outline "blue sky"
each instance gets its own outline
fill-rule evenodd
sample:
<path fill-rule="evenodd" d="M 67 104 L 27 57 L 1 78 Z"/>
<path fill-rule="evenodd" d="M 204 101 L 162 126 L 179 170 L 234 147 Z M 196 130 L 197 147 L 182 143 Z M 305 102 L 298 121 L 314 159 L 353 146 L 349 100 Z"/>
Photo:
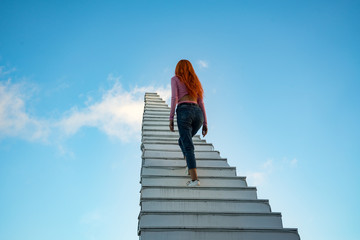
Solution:
<path fill-rule="evenodd" d="M 0 239 L 9 240 L 74 239 L 138 239 L 136 232 L 139 209 L 139 179 L 141 162 L 140 133 L 144 91 L 157 91 L 167 100 L 170 93 L 169 85 L 176 63 L 184 57 L 192 62 L 205 90 L 205 104 L 208 116 L 209 132 L 206 140 L 214 145 L 232 166 L 236 166 L 238 174 L 247 176 L 249 185 L 257 186 L 259 198 L 269 199 L 273 211 L 282 213 L 284 227 L 298 227 L 301 239 L 360 239 L 359 189 L 360 153 L 360 95 L 360 5 L 358 1 L 183 1 L 176 3 L 172 1 L 8 1 L 1 0 L 0 6 Z"/>

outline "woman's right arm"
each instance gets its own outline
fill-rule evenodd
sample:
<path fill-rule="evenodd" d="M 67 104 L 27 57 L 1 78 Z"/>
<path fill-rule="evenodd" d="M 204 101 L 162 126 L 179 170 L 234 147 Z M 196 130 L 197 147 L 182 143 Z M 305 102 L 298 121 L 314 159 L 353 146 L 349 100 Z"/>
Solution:
<path fill-rule="evenodd" d="M 203 137 L 206 135 L 208 130 L 207 125 L 207 118 L 204 104 L 203 99 L 199 98 L 198 99 L 198 104 L 202 111 L 203 112 L 204 120 L 202 131 Z"/>
<path fill-rule="evenodd" d="M 178 100 L 178 96 L 177 85 L 175 77 L 171 78 L 171 89 L 172 93 L 171 98 L 171 107 L 169 121 L 169 125 L 170 131 L 174 131 L 174 122 L 175 108 Z"/>

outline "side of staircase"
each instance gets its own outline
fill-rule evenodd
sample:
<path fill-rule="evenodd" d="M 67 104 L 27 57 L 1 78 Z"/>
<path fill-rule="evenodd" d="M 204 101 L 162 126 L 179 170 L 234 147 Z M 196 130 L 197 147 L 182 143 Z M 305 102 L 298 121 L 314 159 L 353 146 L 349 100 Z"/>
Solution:
<path fill-rule="evenodd" d="M 141 240 L 179 240 L 183 239 L 212 240 L 231 240 L 235 239 L 248 240 L 300 240 L 297 229 L 289 228 L 283 228 L 282 223 L 281 213 L 272 212 L 268 200 L 257 199 L 257 188 L 248 186 L 245 177 L 237 176 L 235 167 L 228 166 L 227 159 L 221 157 L 219 152 L 214 150 L 213 145 L 208 143 L 197 135 L 193 137 L 198 174 L 201 183 L 200 187 L 192 188 L 186 187 L 186 183 L 190 178 L 185 172 L 186 163 L 177 142 L 179 137 L 175 120 L 175 133 L 168 130 L 170 107 L 155 93 L 146 93 L 142 129 L 142 142 L 141 146 L 142 154 L 140 210 L 138 228 L 138 234 Z"/>

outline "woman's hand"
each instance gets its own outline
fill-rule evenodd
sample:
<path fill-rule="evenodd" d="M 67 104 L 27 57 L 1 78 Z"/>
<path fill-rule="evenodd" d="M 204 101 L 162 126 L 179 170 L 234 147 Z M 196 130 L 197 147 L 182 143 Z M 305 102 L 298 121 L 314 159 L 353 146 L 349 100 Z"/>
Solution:
<path fill-rule="evenodd" d="M 202 133 L 203 137 L 205 137 L 208 131 L 207 125 L 203 125 L 202 129 Z"/>
<path fill-rule="evenodd" d="M 174 127 L 174 120 L 169 120 L 169 125 L 170 131 L 175 132 Z"/>

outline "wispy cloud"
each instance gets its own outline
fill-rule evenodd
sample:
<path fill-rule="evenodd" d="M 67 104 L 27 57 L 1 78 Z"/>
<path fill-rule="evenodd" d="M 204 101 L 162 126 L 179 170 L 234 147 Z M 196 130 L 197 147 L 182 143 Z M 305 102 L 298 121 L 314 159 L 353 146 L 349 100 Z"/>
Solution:
<path fill-rule="evenodd" d="M 285 166 L 296 167 L 297 167 L 298 162 L 297 158 L 287 159 L 289 158 L 285 157 L 283 159 L 283 163 Z"/>
<path fill-rule="evenodd" d="M 199 67 L 203 69 L 210 67 L 209 66 L 208 62 L 207 62 L 204 60 L 199 60 L 198 63 Z"/>
<path fill-rule="evenodd" d="M 268 159 L 267 161 L 262 164 L 262 168 L 268 171 L 272 171 L 273 165 L 273 159 Z"/>
<path fill-rule="evenodd" d="M 290 161 L 291 166 L 295 167 L 296 165 L 297 167 L 298 160 L 295 158 Z"/>
<path fill-rule="evenodd" d="M 259 186 L 264 184 L 266 177 L 266 173 L 264 172 L 249 172 L 245 175 L 247 176 L 247 180 L 250 185 Z"/>
<path fill-rule="evenodd" d="M 141 125 L 144 102 L 144 93 L 149 91 L 152 92 L 157 92 L 166 98 L 170 95 L 170 88 L 136 87 L 130 91 L 125 91 L 122 87 L 119 81 L 116 80 L 112 88 L 104 92 L 100 101 L 95 102 L 88 106 L 80 109 L 76 107 L 72 108 L 59 123 L 60 128 L 64 130 L 67 135 L 75 134 L 81 127 L 96 127 L 109 136 L 117 138 L 126 141 L 140 138 Z"/>
<path fill-rule="evenodd" d="M 260 169 L 256 171 L 250 171 L 246 173 L 248 181 L 251 185 L 255 185 L 259 186 L 264 184 L 266 181 L 267 176 L 273 171 L 273 160 L 271 159 L 267 159 L 263 164 L 262 162 Z"/>
<path fill-rule="evenodd" d="M 0 66 L 0 77 L 4 77 L 4 76 L 8 75 L 13 72 L 16 71 L 16 67 L 15 69 L 14 67 L 9 69 L 4 66 Z"/>
<path fill-rule="evenodd" d="M 158 92 L 164 99 L 168 101 L 170 97 L 170 86 L 164 87 L 155 87 L 151 86 L 139 87 L 135 87 L 128 91 L 124 90 L 120 83 L 120 78 L 109 75 L 109 80 L 113 81 L 113 86 L 109 89 L 103 90 L 101 98 L 98 100 L 94 99 L 90 100 L 92 96 L 88 96 L 83 108 L 75 106 L 61 115 L 60 119 L 41 119 L 28 113 L 26 107 L 26 101 L 27 89 L 18 84 L 12 84 L 10 80 L 6 81 L 0 81 L 0 138 L 11 137 L 18 137 L 23 139 L 32 141 L 36 140 L 47 141 L 50 137 L 53 142 L 59 142 L 58 137 L 60 132 L 63 137 L 68 138 L 75 134 L 83 127 L 92 127 L 98 129 L 110 137 L 116 138 L 122 141 L 128 141 L 140 139 L 141 124 L 144 102 L 144 92 Z"/>
<path fill-rule="evenodd" d="M 12 84 L 10 80 L 5 81 L 0 81 L 0 138 L 9 137 L 19 137 L 23 139 L 33 141 L 37 140 L 46 141 L 50 131 L 49 125 L 47 121 L 41 120 L 38 118 L 30 115 L 26 110 L 26 103 L 27 93 L 29 93 L 29 89 L 25 90 L 26 87 L 22 84 Z"/>
<path fill-rule="evenodd" d="M 286 169 L 293 168 L 297 166 L 298 161 L 295 157 L 290 160 L 286 157 L 284 157 L 281 161 L 280 159 L 276 160 L 270 158 L 263 162 L 256 171 L 249 171 L 246 173 L 247 179 L 250 185 L 255 185 L 260 186 L 266 184 L 266 183 L 273 172 Z"/>

